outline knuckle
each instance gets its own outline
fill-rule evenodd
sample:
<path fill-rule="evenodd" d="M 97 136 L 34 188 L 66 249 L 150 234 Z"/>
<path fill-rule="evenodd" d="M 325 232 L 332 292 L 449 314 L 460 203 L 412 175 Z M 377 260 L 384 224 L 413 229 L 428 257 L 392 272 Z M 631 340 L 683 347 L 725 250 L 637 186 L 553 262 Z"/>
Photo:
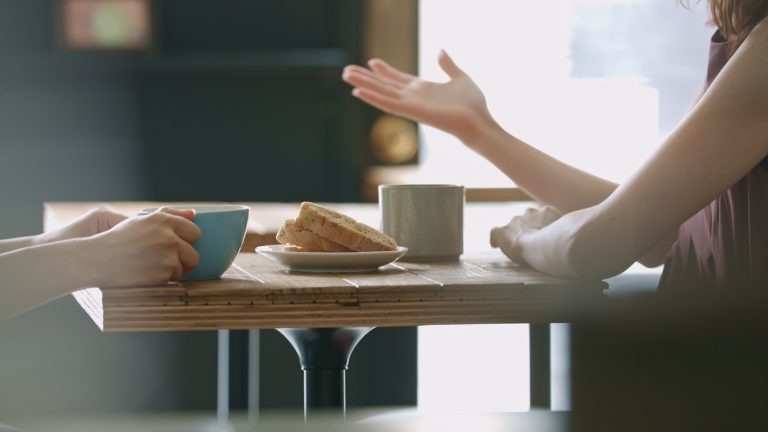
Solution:
<path fill-rule="evenodd" d="M 176 241 L 175 236 L 171 233 L 164 229 L 156 229 L 151 232 L 155 233 L 152 235 L 153 243 L 155 246 L 162 250 L 168 249 L 174 246 Z"/>
<path fill-rule="evenodd" d="M 176 259 L 171 254 L 167 254 L 161 261 L 161 267 L 168 269 L 174 269 L 177 267 L 178 263 Z"/>
<path fill-rule="evenodd" d="M 553 207 L 548 205 L 542 209 L 542 211 L 543 213 L 549 215 L 559 215 L 559 211 Z"/>
<path fill-rule="evenodd" d="M 164 218 L 164 214 L 162 213 L 154 212 L 156 213 L 152 213 L 147 216 L 147 220 L 154 222 L 159 222 L 163 220 Z"/>
<path fill-rule="evenodd" d="M 163 243 L 167 246 L 176 248 L 179 244 L 180 240 L 174 233 L 168 231 L 164 231 L 163 239 Z"/>
<path fill-rule="evenodd" d="M 552 207 L 547 207 L 549 208 L 544 209 L 543 216 L 544 220 L 550 223 L 555 221 L 561 217 L 562 215 L 558 210 Z"/>

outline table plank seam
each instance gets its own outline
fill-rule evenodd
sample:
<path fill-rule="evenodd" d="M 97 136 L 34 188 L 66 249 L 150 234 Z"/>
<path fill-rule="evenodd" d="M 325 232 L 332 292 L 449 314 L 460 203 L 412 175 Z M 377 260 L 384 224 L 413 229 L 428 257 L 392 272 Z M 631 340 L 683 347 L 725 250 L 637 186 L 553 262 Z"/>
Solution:
<path fill-rule="evenodd" d="M 255 276 L 249 272 L 245 270 L 240 266 L 236 263 L 233 263 L 232 266 L 253 280 L 258 282 L 262 284 L 262 285 L 266 285 L 265 281 Z"/>
<path fill-rule="evenodd" d="M 354 287 L 355 289 L 360 288 L 359 284 L 356 283 L 347 279 L 348 278 L 340 277 L 340 279 L 348 283 Z"/>

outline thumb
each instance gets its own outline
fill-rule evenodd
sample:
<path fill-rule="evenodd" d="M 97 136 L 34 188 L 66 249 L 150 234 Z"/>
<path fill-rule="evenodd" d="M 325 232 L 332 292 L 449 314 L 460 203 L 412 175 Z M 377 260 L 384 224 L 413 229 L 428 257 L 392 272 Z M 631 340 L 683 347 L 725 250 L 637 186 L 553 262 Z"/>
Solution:
<path fill-rule="evenodd" d="M 445 50 L 441 50 L 438 56 L 438 62 L 443 71 L 451 78 L 455 78 L 459 76 L 464 75 L 464 73 L 455 63 Z"/>

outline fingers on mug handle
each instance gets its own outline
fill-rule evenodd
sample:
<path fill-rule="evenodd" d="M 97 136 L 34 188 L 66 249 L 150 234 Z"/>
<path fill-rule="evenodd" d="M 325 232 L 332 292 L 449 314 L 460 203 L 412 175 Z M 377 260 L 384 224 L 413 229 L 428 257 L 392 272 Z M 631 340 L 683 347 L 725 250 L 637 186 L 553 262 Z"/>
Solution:
<path fill-rule="evenodd" d="M 183 265 L 182 265 L 181 261 L 178 261 L 176 266 L 170 278 L 171 282 L 172 281 L 180 280 L 184 274 L 185 274 Z"/>
<path fill-rule="evenodd" d="M 186 219 L 180 218 L 171 218 L 171 224 L 172 228 L 177 235 L 183 240 L 188 243 L 193 243 L 199 239 L 202 233 L 199 227 L 194 223 Z"/>
<path fill-rule="evenodd" d="M 184 274 L 186 274 L 193 270 L 199 263 L 199 254 L 189 243 L 185 242 L 181 242 L 179 245 L 178 255 L 179 253 L 179 259 L 184 270 Z"/>
<path fill-rule="evenodd" d="M 176 216 L 182 217 L 191 221 L 194 221 L 196 213 L 194 209 L 176 209 L 171 207 L 163 206 L 156 211 L 170 214 Z"/>

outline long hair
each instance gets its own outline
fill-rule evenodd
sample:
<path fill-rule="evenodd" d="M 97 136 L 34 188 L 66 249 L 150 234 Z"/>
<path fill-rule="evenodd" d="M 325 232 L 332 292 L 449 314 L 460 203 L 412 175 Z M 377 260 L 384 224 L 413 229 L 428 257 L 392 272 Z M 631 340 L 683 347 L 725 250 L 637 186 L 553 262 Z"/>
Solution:
<path fill-rule="evenodd" d="M 768 0 L 709 0 L 709 5 L 711 21 L 719 30 L 722 36 L 727 40 L 739 43 L 744 40 L 751 30 L 765 17 L 768 12 Z M 680 0 L 685 7 L 690 7 L 690 0 Z"/>

